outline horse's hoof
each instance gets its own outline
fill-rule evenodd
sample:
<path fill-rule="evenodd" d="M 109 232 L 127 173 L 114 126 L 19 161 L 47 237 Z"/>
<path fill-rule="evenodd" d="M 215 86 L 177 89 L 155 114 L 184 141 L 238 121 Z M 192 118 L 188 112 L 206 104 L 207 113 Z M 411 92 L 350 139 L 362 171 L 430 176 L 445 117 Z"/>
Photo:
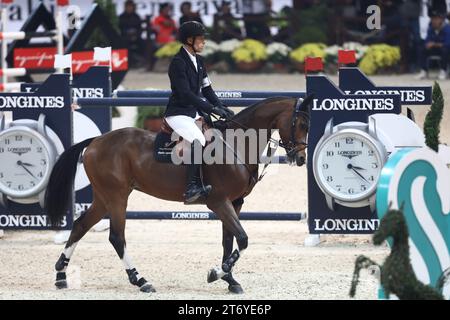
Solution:
<path fill-rule="evenodd" d="M 55 285 L 57 289 L 65 289 L 69 286 L 67 286 L 67 281 L 65 280 L 59 280 L 55 282 Z"/>
<path fill-rule="evenodd" d="M 211 283 L 219 279 L 219 276 L 217 270 L 214 268 L 212 269 L 208 272 L 207 278 L 207 282 L 210 283 Z"/>
<path fill-rule="evenodd" d="M 146 293 L 152 293 L 156 292 L 155 288 L 150 284 L 147 283 L 140 287 L 140 291 Z"/>
<path fill-rule="evenodd" d="M 235 294 L 243 294 L 244 292 L 244 291 L 241 286 L 242 285 L 236 284 L 238 285 L 229 285 L 228 288 L 229 292 Z"/>

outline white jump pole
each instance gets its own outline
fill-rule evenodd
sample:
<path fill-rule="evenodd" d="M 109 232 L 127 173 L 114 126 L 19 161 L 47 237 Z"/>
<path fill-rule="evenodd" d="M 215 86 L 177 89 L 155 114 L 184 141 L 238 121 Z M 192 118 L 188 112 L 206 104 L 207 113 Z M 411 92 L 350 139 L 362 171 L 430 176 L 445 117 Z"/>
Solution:
<path fill-rule="evenodd" d="M 56 15 L 56 20 L 57 36 L 56 34 L 57 40 L 57 54 L 62 55 L 64 55 L 64 46 L 63 27 L 62 28 L 63 20 L 63 12 L 62 7 L 58 2 L 58 7 Z M 58 69 L 57 71 L 58 73 L 62 73 L 65 71 L 62 69 Z"/>
<path fill-rule="evenodd" d="M 7 67 L 6 57 L 7 55 L 7 41 L 1 41 L 1 69 L 6 71 Z M 1 11 L 1 30 L 2 32 L 6 32 L 7 20 L 7 12 L 6 5 L 2 0 Z M 2 83 L 5 87 L 8 81 L 8 77 L 6 73 L 2 73 Z"/>

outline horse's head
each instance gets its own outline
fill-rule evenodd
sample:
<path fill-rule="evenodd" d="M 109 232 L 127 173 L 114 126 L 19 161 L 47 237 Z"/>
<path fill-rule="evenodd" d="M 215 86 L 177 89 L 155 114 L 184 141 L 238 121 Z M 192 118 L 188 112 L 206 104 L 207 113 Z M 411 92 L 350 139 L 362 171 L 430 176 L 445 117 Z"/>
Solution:
<path fill-rule="evenodd" d="M 291 164 L 296 163 L 297 166 L 303 166 L 306 162 L 306 156 L 307 138 L 309 127 L 310 109 L 309 107 L 313 99 L 313 95 L 308 95 L 300 104 L 300 100 L 296 103 L 293 109 L 287 112 L 284 112 L 280 120 L 279 131 L 282 144 L 280 144 L 286 151 L 288 160 Z"/>
<path fill-rule="evenodd" d="M 373 237 L 373 242 L 375 245 L 379 245 L 385 240 L 389 237 L 392 237 L 395 243 L 407 241 L 408 237 L 408 231 L 405 219 L 401 210 L 389 210 L 383 217 L 380 222 L 379 229 L 375 233 Z"/>

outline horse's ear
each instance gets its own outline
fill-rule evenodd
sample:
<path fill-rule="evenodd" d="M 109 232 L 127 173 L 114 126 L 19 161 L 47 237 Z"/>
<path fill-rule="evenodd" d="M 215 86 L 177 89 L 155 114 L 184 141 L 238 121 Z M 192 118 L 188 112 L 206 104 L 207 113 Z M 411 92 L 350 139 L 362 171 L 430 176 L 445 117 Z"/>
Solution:
<path fill-rule="evenodd" d="M 310 107 L 314 98 L 314 94 L 309 94 L 311 95 L 306 96 L 304 100 L 302 102 L 299 108 L 299 111 L 306 112 L 304 113 L 310 114 Z"/>

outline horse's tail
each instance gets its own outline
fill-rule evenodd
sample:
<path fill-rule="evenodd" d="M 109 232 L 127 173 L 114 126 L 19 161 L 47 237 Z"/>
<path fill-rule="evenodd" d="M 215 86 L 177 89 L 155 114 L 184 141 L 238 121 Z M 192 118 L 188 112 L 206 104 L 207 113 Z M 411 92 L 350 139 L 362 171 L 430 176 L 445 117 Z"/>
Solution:
<path fill-rule="evenodd" d="M 63 218 L 67 212 L 68 207 L 72 197 L 73 185 L 77 169 L 77 165 L 81 152 L 96 138 L 90 138 L 71 147 L 61 154 L 58 160 L 54 166 L 47 187 L 45 195 L 45 201 L 44 208 L 52 226 L 59 226 Z"/>

